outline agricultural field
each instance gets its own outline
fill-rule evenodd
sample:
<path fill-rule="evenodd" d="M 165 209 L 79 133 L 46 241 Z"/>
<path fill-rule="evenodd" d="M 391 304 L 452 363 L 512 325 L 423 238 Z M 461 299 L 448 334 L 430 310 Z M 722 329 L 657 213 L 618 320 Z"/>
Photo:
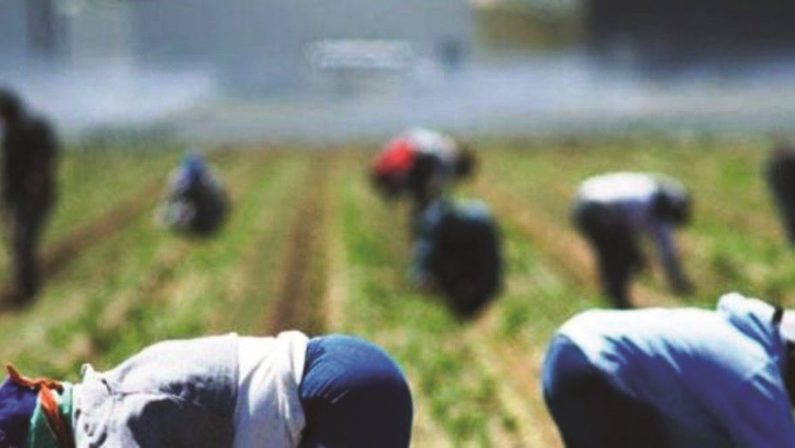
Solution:
<path fill-rule="evenodd" d="M 553 447 L 561 445 L 541 401 L 538 376 L 546 342 L 558 324 L 577 311 L 607 304 L 598 294 L 591 254 L 569 224 L 569 206 L 579 179 L 608 170 L 648 170 L 675 175 L 691 188 L 695 199 L 694 223 L 677 235 L 686 268 L 697 286 L 695 295 L 675 298 L 666 291 L 660 273 L 651 268 L 635 283 L 633 292 L 638 306 L 712 306 L 721 293 L 734 290 L 795 306 L 795 256 L 785 241 L 759 171 L 770 143 L 767 139 L 674 138 L 646 137 L 584 139 L 475 141 L 481 161 L 477 178 L 457 194 L 487 200 L 501 224 L 507 267 L 503 294 L 475 320 L 459 321 L 439 301 L 415 292 L 406 281 L 410 251 L 406 206 L 383 203 L 369 188 L 365 172 L 374 147 L 304 148 L 277 145 L 216 150 L 210 156 L 228 186 L 235 207 L 223 231 L 212 240 L 186 240 L 159 229 L 153 217 L 169 171 L 180 157 L 177 144 L 100 148 L 73 148 L 61 157 L 61 199 L 45 239 L 43 262 L 49 278 L 41 298 L 29 308 L 0 313 L 0 360 L 14 362 L 22 370 L 75 380 L 84 361 L 106 369 L 148 344 L 163 339 L 233 331 L 250 334 L 269 334 L 294 327 L 310 333 L 343 332 L 360 335 L 381 344 L 400 362 L 410 380 L 415 402 L 414 446 L 422 447 Z"/>

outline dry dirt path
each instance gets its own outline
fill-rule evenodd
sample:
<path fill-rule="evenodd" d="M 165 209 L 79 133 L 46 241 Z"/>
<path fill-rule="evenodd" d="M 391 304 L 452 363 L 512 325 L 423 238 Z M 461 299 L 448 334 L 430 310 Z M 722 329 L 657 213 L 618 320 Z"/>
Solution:
<path fill-rule="evenodd" d="M 327 190 L 331 173 L 334 169 L 338 152 L 327 152 L 312 154 L 311 166 L 302 185 L 301 194 L 293 214 L 289 217 L 290 229 L 281 258 L 281 270 L 275 285 L 275 304 L 266 326 L 271 334 L 290 329 L 299 329 L 310 335 L 322 333 L 326 327 L 325 306 L 323 302 L 327 285 L 326 271 L 327 267 L 326 228 L 328 209 L 328 195 Z"/>

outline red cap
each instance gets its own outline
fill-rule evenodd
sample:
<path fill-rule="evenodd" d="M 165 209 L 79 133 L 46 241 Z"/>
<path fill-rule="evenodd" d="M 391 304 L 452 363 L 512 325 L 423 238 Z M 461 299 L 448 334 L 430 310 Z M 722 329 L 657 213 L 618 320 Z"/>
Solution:
<path fill-rule="evenodd" d="M 377 175 L 399 175 L 404 174 L 409 171 L 413 164 L 416 154 L 416 146 L 412 140 L 408 138 L 403 137 L 392 140 L 388 143 L 384 149 L 373 162 L 373 169 Z"/>

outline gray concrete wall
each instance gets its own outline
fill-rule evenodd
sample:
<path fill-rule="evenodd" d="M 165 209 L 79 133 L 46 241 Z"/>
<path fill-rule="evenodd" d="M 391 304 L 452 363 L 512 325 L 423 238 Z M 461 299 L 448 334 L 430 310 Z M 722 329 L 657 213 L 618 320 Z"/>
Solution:
<path fill-rule="evenodd" d="M 124 64 L 128 65 L 132 63 L 132 27 L 130 6 L 125 3 L 108 2 L 101 4 L 87 6 L 61 17 L 63 32 L 65 60 L 71 67 L 86 67 Z"/>
<path fill-rule="evenodd" d="M 218 68 L 223 76 L 235 79 L 258 79 L 267 84 L 295 84 L 304 75 L 306 46 L 315 41 L 328 38 L 402 39 L 412 42 L 421 54 L 433 56 L 446 41 L 459 40 L 466 46 L 472 44 L 473 20 L 470 6 L 463 0 L 227 0 L 140 0 L 134 6 L 135 52 L 144 63 L 158 65 L 207 65 Z"/>
<path fill-rule="evenodd" d="M 27 32 L 25 8 L 25 4 L 26 0 L 0 0 L 0 67 L 5 68 L 12 68 L 22 63 L 25 59 L 27 48 Z"/>

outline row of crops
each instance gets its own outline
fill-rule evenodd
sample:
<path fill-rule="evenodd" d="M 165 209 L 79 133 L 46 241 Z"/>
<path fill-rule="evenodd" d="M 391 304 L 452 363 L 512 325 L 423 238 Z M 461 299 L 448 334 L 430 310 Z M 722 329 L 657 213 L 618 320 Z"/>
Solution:
<path fill-rule="evenodd" d="M 173 144 L 156 151 L 120 147 L 112 151 L 85 149 L 67 151 L 61 161 L 61 199 L 48 231 L 43 256 L 53 257 L 59 247 L 72 249 L 52 271 L 42 298 L 28 309 L 0 314 L 0 359 L 12 361 L 26 371 L 76 379 L 80 364 L 87 361 L 105 369 L 146 345 L 162 339 L 232 331 L 264 335 L 295 326 L 311 333 L 342 331 L 361 335 L 379 343 L 397 358 L 410 379 L 415 401 L 415 446 L 557 446 L 559 442 L 539 396 L 538 371 L 546 341 L 557 326 L 576 311 L 605 304 L 597 294 L 590 252 L 569 224 L 569 204 L 579 179 L 608 170 L 643 170 L 665 172 L 682 180 L 693 192 L 695 203 L 694 224 L 678 235 L 684 263 L 698 289 L 692 297 L 670 297 L 656 271 L 644 274 L 633 290 L 638 304 L 711 306 L 720 293 L 734 289 L 786 304 L 795 304 L 795 260 L 782 235 L 759 171 L 768 146 L 766 140 L 675 140 L 656 137 L 595 140 L 517 141 L 480 141 L 481 166 L 477 179 L 462 193 L 489 201 L 502 227 L 507 265 L 505 288 L 501 297 L 477 319 L 464 323 L 453 318 L 439 302 L 413 291 L 406 280 L 409 250 L 403 206 L 383 203 L 371 192 L 363 171 L 372 153 L 365 147 L 335 151 L 277 147 L 229 149 L 212 155 L 234 201 L 234 210 L 221 235 L 210 241 L 183 240 L 164 232 L 155 224 L 154 213 L 167 173 L 181 156 Z"/>

